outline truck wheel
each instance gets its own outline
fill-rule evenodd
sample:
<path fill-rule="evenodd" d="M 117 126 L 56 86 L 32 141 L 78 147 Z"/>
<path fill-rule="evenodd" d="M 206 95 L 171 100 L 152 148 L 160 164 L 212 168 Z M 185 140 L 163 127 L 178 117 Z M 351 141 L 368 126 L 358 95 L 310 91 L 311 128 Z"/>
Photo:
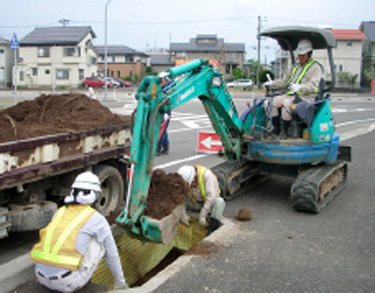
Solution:
<path fill-rule="evenodd" d="M 98 165 L 94 167 L 93 172 L 98 176 L 101 183 L 101 188 L 102 190 L 96 203 L 96 208 L 99 212 L 105 216 L 109 216 L 111 212 L 118 211 L 121 207 L 124 201 L 124 181 L 119 171 L 115 168 L 111 166 L 105 165 Z"/>
<path fill-rule="evenodd" d="M 57 210 L 57 204 L 53 202 L 47 201 L 42 201 L 37 203 L 31 204 L 9 204 L 9 215 L 12 225 L 9 232 L 21 232 L 38 230 L 47 226 L 50 221 Z"/>

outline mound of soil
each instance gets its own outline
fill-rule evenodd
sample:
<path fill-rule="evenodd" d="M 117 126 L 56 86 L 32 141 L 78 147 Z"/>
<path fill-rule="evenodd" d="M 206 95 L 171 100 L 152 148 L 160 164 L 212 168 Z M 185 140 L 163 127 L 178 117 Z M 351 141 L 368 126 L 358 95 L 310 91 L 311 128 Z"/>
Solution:
<path fill-rule="evenodd" d="M 184 203 L 188 195 L 189 189 L 188 185 L 178 173 L 172 173 L 166 174 L 162 169 L 156 169 L 152 174 L 147 202 L 146 203 L 147 207 L 145 211 L 145 214 L 152 218 L 158 219 L 159 220 L 166 216 L 170 214 L 177 205 Z"/>
<path fill-rule="evenodd" d="M 96 100 L 88 97 L 85 94 L 73 93 L 68 94 L 52 95 L 42 95 L 30 101 L 24 101 L 12 107 L 0 111 L 0 143 L 10 141 L 33 138 L 40 136 L 79 131 L 106 127 L 126 123 L 130 120 L 128 117 L 121 117 L 113 113 L 106 107 Z"/>

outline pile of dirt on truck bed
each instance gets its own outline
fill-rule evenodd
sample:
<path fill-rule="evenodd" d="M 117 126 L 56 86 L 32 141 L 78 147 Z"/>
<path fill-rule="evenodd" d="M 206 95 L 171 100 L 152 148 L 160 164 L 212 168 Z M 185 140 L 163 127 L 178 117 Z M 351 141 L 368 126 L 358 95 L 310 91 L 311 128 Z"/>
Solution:
<path fill-rule="evenodd" d="M 42 95 L 30 101 L 21 102 L 14 106 L 0 111 L 0 143 L 5 142 L 61 133 L 80 131 L 99 128 L 126 123 L 131 119 L 127 117 L 121 117 L 113 113 L 106 107 L 96 100 L 88 97 L 85 94 L 73 93 L 68 94 L 50 95 Z"/>
<path fill-rule="evenodd" d="M 162 169 L 155 169 L 152 174 L 148 196 L 146 203 L 147 207 L 145 212 L 149 217 L 154 218 L 159 220 L 166 216 L 170 214 L 177 205 L 184 203 L 188 195 L 189 189 L 188 185 L 178 173 L 172 173 L 166 174 Z"/>

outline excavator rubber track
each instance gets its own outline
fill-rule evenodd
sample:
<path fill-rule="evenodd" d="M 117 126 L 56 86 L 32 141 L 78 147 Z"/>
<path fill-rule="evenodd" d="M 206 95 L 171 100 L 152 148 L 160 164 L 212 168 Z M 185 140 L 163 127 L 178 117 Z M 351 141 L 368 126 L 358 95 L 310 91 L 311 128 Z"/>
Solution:
<path fill-rule="evenodd" d="M 261 164 L 260 162 L 245 160 L 246 159 L 238 161 L 227 161 L 219 164 L 211 168 L 212 172 L 217 176 L 219 183 L 221 191 L 221 195 L 225 200 L 229 200 L 234 198 L 264 182 L 269 179 L 269 175 L 260 174 L 258 171 Z"/>
<path fill-rule="evenodd" d="M 332 200 L 341 192 L 345 185 L 347 178 L 348 167 L 346 161 L 339 160 L 331 164 L 315 166 L 304 171 L 298 176 L 291 189 L 291 197 L 292 205 L 296 210 L 305 212 L 318 213 Z"/>

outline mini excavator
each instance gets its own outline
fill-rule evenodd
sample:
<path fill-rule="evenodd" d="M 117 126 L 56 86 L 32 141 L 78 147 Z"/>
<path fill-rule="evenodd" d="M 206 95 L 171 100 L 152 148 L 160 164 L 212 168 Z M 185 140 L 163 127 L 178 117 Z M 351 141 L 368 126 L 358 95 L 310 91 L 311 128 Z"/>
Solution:
<path fill-rule="evenodd" d="M 283 50 L 289 50 L 293 61 L 293 53 L 300 39 L 311 39 L 314 49 L 326 49 L 330 62 L 332 79 L 329 83 L 322 80 L 315 102 L 309 103 L 296 103 L 293 112 L 294 136 L 290 138 L 276 140 L 269 135 L 272 131 L 271 109 L 268 105 L 272 104 L 272 97 L 256 99 L 243 114 L 239 115 L 226 86 L 224 76 L 207 60 L 198 59 L 186 64 L 172 68 L 156 76 L 146 76 L 138 88 L 136 95 L 138 102 L 134 121 L 132 142 L 130 154 L 131 174 L 128 185 L 128 192 L 125 207 L 117 219 L 117 223 L 122 226 L 129 232 L 147 240 L 166 244 L 172 241 L 176 233 L 183 208 L 179 206 L 168 216 L 160 220 L 153 219 L 146 215 L 145 211 L 154 160 L 157 150 L 157 140 L 162 121 L 162 113 L 170 111 L 197 98 L 201 101 L 215 131 L 220 136 L 223 148 L 224 162 L 211 168 L 218 178 L 223 197 L 228 200 L 247 190 L 250 182 L 259 182 L 263 177 L 275 174 L 292 176 L 296 178 L 291 189 L 291 201 L 294 208 L 299 211 L 314 213 L 319 213 L 345 186 L 348 170 L 348 161 L 351 161 L 351 147 L 339 146 L 339 134 L 335 132 L 335 126 L 331 110 L 331 96 L 328 92 L 334 87 L 335 79 L 333 66 L 332 49 L 335 45 L 335 39 L 332 32 L 316 28 L 300 27 L 278 27 L 261 32 L 261 36 L 275 38 Z M 162 88 L 161 83 L 166 77 L 172 81 L 167 88 Z"/>

